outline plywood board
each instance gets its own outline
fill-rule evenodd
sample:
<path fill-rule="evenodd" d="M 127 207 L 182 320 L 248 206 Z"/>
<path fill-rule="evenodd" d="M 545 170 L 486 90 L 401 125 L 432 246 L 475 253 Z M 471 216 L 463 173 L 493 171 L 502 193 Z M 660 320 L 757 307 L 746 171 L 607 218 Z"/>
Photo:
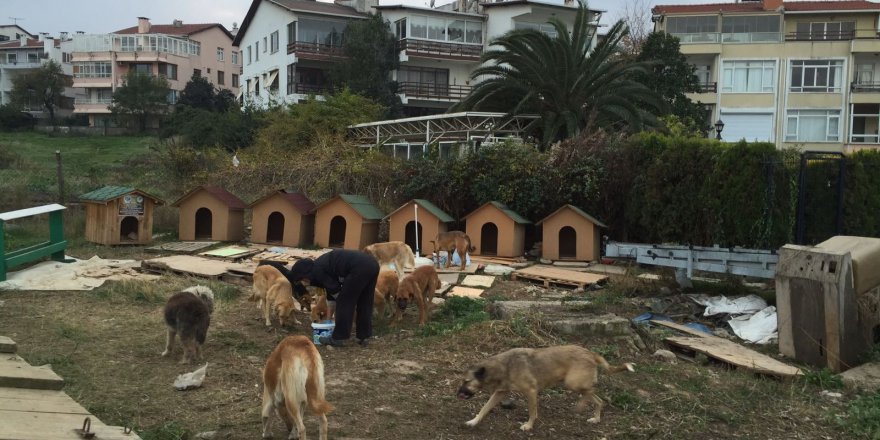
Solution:
<path fill-rule="evenodd" d="M 583 269 L 587 272 L 608 275 L 624 275 L 628 272 L 626 267 L 611 265 L 599 264 L 595 264 Z"/>
<path fill-rule="evenodd" d="M 454 265 L 447 268 L 434 266 L 438 274 L 446 273 L 453 274 L 474 274 L 480 266 L 473 262 L 471 264 L 466 266 L 465 270 L 459 270 L 460 266 Z M 405 272 L 412 272 L 413 268 L 405 268 Z"/>
<path fill-rule="evenodd" d="M 217 257 L 231 259 L 241 258 L 258 253 L 259 249 L 254 249 L 238 246 L 228 246 L 220 248 L 201 253 L 198 255 L 213 257 Z"/>
<path fill-rule="evenodd" d="M 56 374 L 48 367 L 35 367 L 28 364 L 25 360 L 18 356 L 13 354 L 4 354 L 0 356 L 0 387 L 45 389 L 54 390 L 59 390 L 63 388 L 64 382 L 62 378 Z"/>
<path fill-rule="evenodd" d="M 455 285 L 459 284 L 460 275 L 456 273 L 439 273 L 438 276 L 442 283 L 446 283 L 451 285 Z"/>
<path fill-rule="evenodd" d="M 494 276 L 480 275 L 466 275 L 460 284 L 464 286 L 479 287 L 483 287 L 487 288 L 491 287 L 494 282 L 495 278 Z"/>
<path fill-rule="evenodd" d="M 82 427 L 85 416 L 81 414 L 68 414 L 12 411 L 0 410 L 0 440 L 78 440 L 82 438 L 73 431 Z M 91 432 L 96 433 L 95 439 L 104 440 L 138 440 L 141 438 L 134 433 L 125 435 L 122 427 L 107 426 L 95 417 L 91 415 Z"/>
<path fill-rule="evenodd" d="M 146 251 L 157 252 L 168 252 L 183 253 L 187 254 L 199 251 L 215 245 L 220 242 L 214 241 L 199 242 L 187 241 L 177 242 L 164 243 L 145 248 Z"/>
<path fill-rule="evenodd" d="M 287 262 L 287 263 L 298 260 L 298 258 L 286 252 L 282 253 L 282 252 L 265 251 L 257 254 L 251 257 L 251 260 L 258 263 L 262 261 L 274 261 Z"/>
<path fill-rule="evenodd" d="M 483 292 L 483 289 L 472 288 L 468 287 L 458 286 L 454 286 L 449 292 L 447 296 L 456 296 L 474 298 L 479 298 Z"/>
<path fill-rule="evenodd" d="M 174 256 L 162 257 L 142 261 L 142 268 L 153 271 L 168 271 L 200 277 L 211 278 L 217 278 L 231 270 L 253 273 L 252 265 L 240 263 L 222 261 L 189 255 L 176 255 Z"/>
<path fill-rule="evenodd" d="M 661 276 L 656 274 L 646 273 L 642 274 L 639 274 L 637 278 L 646 280 L 655 281 L 660 280 Z"/>
<path fill-rule="evenodd" d="M 512 275 L 512 279 L 516 280 L 520 278 L 541 281 L 548 287 L 551 283 L 574 286 L 583 288 L 587 285 L 598 283 L 608 279 L 606 275 L 593 274 L 541 265 L 543 266 L 532 266 L 514 271 Z"/>
<path fill-rule="evenodd" d="M 5 336 L 0 336 L 0 353 L 16 353 L 16 343 L 12 339 Z"/>
<path fill-rule="evenodd" d="M 788 365 L 736 343 L 722 338 L 688 337 L 671 337 L 664 340 L 671 345 L 696 351 L 736 366 L 744 368 L 758 373 L 779 376 L 794 376 L 802 374 L 798 368 Z"/>
<path fill-rule="evenodd" d="M 699 337 L 717 337 L 713 335 L 670 321 L 656 320 L 649 320 L 649 322 L 656 325 L 663 326 L 669 328 L 688 334 Z"/>

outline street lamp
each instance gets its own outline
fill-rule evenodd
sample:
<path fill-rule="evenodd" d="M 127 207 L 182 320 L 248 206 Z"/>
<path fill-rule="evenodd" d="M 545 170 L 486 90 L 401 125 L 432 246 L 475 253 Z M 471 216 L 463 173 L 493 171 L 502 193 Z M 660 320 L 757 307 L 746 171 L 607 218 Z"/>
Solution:
<path fill-rule="evenodd" d="M 716 133 L 716 137 L 717 141 L 722 139 L 721 134 L 725 125 L 721 119 L 720 119 L 716 121 L 714 125 Z"/>

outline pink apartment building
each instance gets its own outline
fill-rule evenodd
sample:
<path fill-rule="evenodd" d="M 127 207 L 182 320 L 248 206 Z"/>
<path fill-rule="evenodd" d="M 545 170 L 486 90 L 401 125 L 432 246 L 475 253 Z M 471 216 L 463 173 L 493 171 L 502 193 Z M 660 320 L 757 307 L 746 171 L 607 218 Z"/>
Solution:
<path fill-rule="evenodd" d="M 241 58 L 236 48 L 232 46 L 233 36 L 223 25 L 217 23 L 185 24 L 179 19 L 168 25 L 152 25 L 148 18 L 138 17 L 138 25 L 108 34 L 87 35 L 81 34 L 73 36 L 73 49 L 71 61 L 73 68 L 73 87 L 82 87 L 86 93 L 75 101 L 74 113 L 88 115 L 90 126 L 112 126 L 109 107 L 113 92 L 124 83 L 124 76 L 132 70 L 167 77 L 171 90 L 168 97 L 169 104 L 175 104 L 179 94 L 193 75 L 205 76 L 216 88 L 231 90 L 237 96 L 241 71 Z"/>

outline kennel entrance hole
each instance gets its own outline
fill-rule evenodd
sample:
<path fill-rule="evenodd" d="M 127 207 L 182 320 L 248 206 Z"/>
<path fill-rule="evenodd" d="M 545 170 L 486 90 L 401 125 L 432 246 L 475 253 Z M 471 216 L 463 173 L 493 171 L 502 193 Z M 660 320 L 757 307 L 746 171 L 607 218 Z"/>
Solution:
<path fill-rule="evenodd" d="M 284 215 L 279 212 L 273 212 L 268 216 L 267 223 L 267 232 L 266 241 L 270 243 L 281 243 L 283 240 L 285 221 Z"/>
<path fill-rule="evenodd" d="M 139 220 L 135 217 L 131 216 L 127 216 L 122 219 L 120 226 L 120 241 L 127 242 L 135 241 L 135 242 L 139 240 Z"/>
<path fill-rule="evenodd" d="M 577 234 L 574 228 L 570 226 L 566 226 L 559 230 L 559 259 L 577 259 Z"/>
<path fill-rule="evenodd" d="M 330 221 L 329 241 L 328 245 L 331 247 L 341 248 L 345 246 L 346 228 L 347 226 L 345 218 L 341 216 L 336 216 Z"/>
<path fill-rule="evenodd" d="M 498 239 L 498 228 L 494 223 L 488 222 L 483 225 L 481 229 L 481 255 L 497 255 Z"/>
<path fill-rule="evenodd" d="M 213 238 L 212 227 L 212 213 L 210 209 L 204 207 L 197 210 L 195 216 L 195 239 L 200 240 L 209 240 Z"/>
<path fill-rule="evenodd" d="M 414 221 L 411 221 L 406 224 L 405 229 L 405 239 L 404 241 L 415 253 L 417 249 L 422 253 L 433 251 L 426 249 L 421 249 L 421 247 L 416 241 L 416 232 L 418 232 L 417 235 L 419 237 L 419 241 L 422 241 L 423 233 L 423 229 L 421 224 Z"/>

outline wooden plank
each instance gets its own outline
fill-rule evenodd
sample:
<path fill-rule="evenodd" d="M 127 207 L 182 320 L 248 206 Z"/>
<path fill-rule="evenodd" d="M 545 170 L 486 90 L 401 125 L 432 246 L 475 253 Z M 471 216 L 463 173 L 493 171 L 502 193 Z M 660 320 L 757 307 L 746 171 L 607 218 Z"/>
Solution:
<path fill-rule="evenodd" d="M 190 255 L 173 255 L 175 256 L 161 257 L 142 261 L 142 267 L 148 270 L 157 271 L 171 271 L 184 274 L 207 278 L 217 278 L 231 270 L 244 271 L 251 265 L 206 258 Z"/>
<path fill-rule="evenodd" d="M 459 286 L 455 286 L 448 292 L 447 296 L 457 296 L 473 298 L 479 298 L 483 292 L 483 289 L 472 288 L 468 287 Z"/>
<path fill-rule="evenodd" d="M 781 362 L 731 341 L 722 338 L 688 337 L 671 337 L 664 339 L 668 344 L 696 351 L 731 364 L 740 367 L 759 373 L 771 375 L 788 377 L 802 374 L 800 369 Z"/>
<path fill-rule="evenodd" d="M 185 241 L 183 242 L 178 242 L 164 243 L 145 248 L 146 251 L 157 252 L 193 253 L 215 245 L 220 242 L 215 241 L 199 242 Z"/>
<path fill-rule="evenodd" d="M 434 266 L 438 274 L 474 274 L 478 270 L 479 266 L 478 264 L 472 262 L 470 265 L 466 266 L 465 271 L 459 270 L 460 266 L 456 265 L 450 266 L 449 268 L 439 267 Z M 412 272 L 413 268 L 405 268 L 404 271 L 408 273 L 408 272 Z"/>
<path fill-rule="evenodd" d="M 583 269 L 587 272 L 608 275 L 625 275 L 627 272 L 627 268 L 619 266 L 611 265 L 599 264 L 595 264 Z"/>
<path fill-rule="evenodd" d="M 0 387 L 0 411 L 55 413 L 91 415 L 88 411 L 63 392 L 56 390 L 42 390 L 11 388 Z"/>
<path fill-rule="evenodd" d="M 487 288 L 491 287 L 494 282 L 495 278 L 494 276 L 478 275 L 468 275 L 462 280 L 461 284 L 464 286 L 477 287 L 482 287 Z"/>
<path fill-rule="evenodd" d="M 516 270 L 514 273 L 518 276 L 526 278 L 543 280 L 566 284 L 583 285 L 598 283 L 607 280 L 608 276 L 563 269 L 547 266 L 536 265 L 521 269 Z"/>
<path fill-rule="evenodd" d="M 650 323 L 657 325 L 663 326 L 669 328 L 688 334 L 700 337 L 704 337 L 711 338 L 716 336 L 673 322 L 669 321 L 657 320 L 649 320 Z"/>
<path fill-rule="evenodd" d="M 81 440 L 79 436 L 73 430 L 82 428 L 85 416 L 80 414 L 70 414 L 6 411 L 0 410 L 0 440 Z M 102 440 L 140 440 L 140 437 L 133 433 L 127 435 L 123 433 L 123 427 L 107 426 L 95 417 L 91 415 L 91 431 L 96 433 L 95 439 Z"/>
<path fill-rule="evenodd" d="M 5 336 L 0 336 L 0 353 L 16 353 L 16 343 L 12 339 Z"/>
<path fill-rule="evenodd" d="M 63 210 L 67 208 L 58 204 L 50 204 L 41 206 L 0 213 L 0 220 L 6 221 L 38 215 Z"/>
<path fill-rule="evenodd" d="M 47 367 L 35 367 L 28 364 L 25 360 L 18 356 L 13 354 L 5 354 L 0 357 L 0 387 L 45 389 L 54 390 L 59 390 L 63 388 L 64 384 L 63 379 Z"/>

